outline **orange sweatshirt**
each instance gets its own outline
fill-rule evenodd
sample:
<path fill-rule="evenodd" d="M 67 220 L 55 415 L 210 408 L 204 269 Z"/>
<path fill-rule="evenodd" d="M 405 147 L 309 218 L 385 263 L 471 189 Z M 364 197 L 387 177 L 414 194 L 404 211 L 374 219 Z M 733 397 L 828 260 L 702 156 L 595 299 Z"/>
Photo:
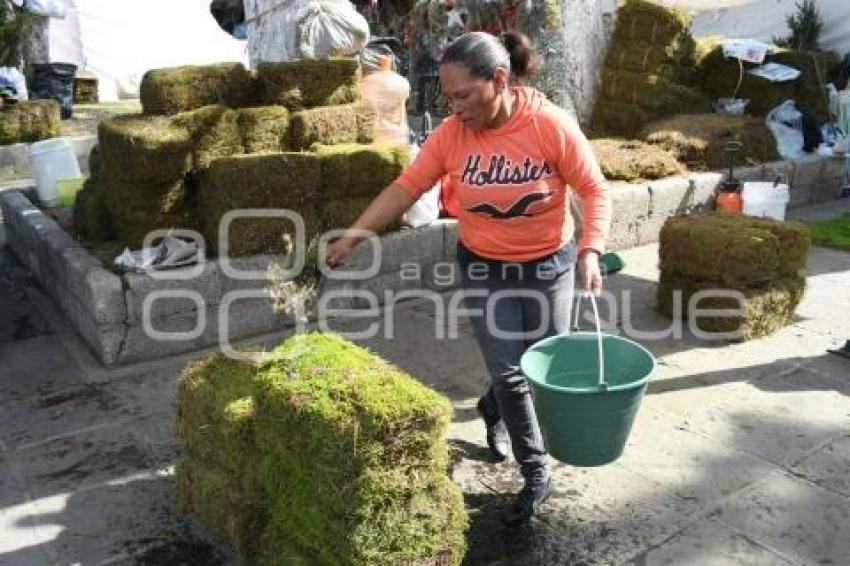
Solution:
<path fill-rule="evenodd" d="M 514 113 L 506 124 L 498 128 L 474 132 L 453 116 L 447 119 L 427 138 L 416 158 L 394 182 L 416 199 L 448 173 L 461 207 L 458 217 L 459 238 L 468 249 L 485 258 L 513 261 L 530 261 L 553 253 L 573 238 L 574 223 L 570 213 L 567 185 L 576 192 L 583 202 L 584 229 L 578 250 L 592 249 L 603 253 L 611 219 L 611 203 L 605 188 L 605 180 L 587 140 L 572 117 L 546 100 L 540 92 L 526 87 L 514 87 L 513 92 L 518 97 Z"/>

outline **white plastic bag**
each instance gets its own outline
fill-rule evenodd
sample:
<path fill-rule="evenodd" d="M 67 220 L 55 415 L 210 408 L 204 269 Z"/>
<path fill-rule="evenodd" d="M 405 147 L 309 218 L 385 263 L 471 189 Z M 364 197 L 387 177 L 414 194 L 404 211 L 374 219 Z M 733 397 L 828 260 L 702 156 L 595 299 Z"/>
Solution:
<path fill-rule="evenodd" d="M 348 0 L 324 0 L 309 3 L 298 22 L 298 50 L 302 58 L 347 57 L 354 56 L 364 47 L 369 38 L 369 24 Z"/>
<path fill-rule="evenodd" d="M 21 71 L 13 67 L 0 67 L 0 84 L 5 83 L 11 84 L 15 88 L 18 99 L 22 101 L 28 99 L 28 95 L 25 78 Z"/>
<path fill-rule="evenodd" d="M 65 0 L 26 0 L 24 5 L 25 9 L 34 14 L 50 18 L 65 19 L 68 8 Z"/>
<path fill-rule="evenodd" d="M 773 134 L 777 144 L 777 152 L 785 159 L 794 159 L 804 156 L 804 140 L 802 122 L 802 114 L 796 108 L 793 100 L 787 100 L 772 110 L 766 118 L 766 124 Z"/>
<path fill-rule="evenodd" d="M 414 228 L 425 226 L 431 224 L 439 218 L 440 208 L 440 184 L 438 183 L 421 196 L 406 213 L 402 216 L 402 222 Z M 419 147 L 415 145 L 410 145 L 411 161 L 415 158 L 419 151 Z"/>

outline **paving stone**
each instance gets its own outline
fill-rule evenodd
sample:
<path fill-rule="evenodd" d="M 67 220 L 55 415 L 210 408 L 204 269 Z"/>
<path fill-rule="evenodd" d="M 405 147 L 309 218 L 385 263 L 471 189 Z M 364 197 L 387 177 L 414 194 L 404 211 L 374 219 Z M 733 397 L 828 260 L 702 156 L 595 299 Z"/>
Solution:
<path fill-rule="evenodd" d="M 162 417 L 155 415 L 137 418 L 137 425 L 134 429 L 129 426 L 129 420 L 105 422 L 102 426 L 74 432 L 34 445 L 16 450 L 14 457 L 29 494 L 35 499 L 78 490 L 104 482 L 118 479 L 156 468 L 156 462 L 151 445 L 138 432 L 144 428 L 146 423 Z"/>
<path fill-rule="evenodd" d="M 704 519 L 692 524 L 687 525 L 682 531 L 672 538 L 642 554 L 630 563 L 658 566 L 677 566 L 686 564 L 690 566 L 711 566 L 721 564 L 727 564 L 739 566 L 786 566 L 793 563 L 740 535 L 718 522 L 710 519 Z"/>
<path fill-rule="evenodd" d="M 761 479 L 774 468 L 769 463 L 734 449 L 712 438 L 706 438 L 683 428 L 679 419 L 667 413 L 655 411 L 648 407 L 643 407 L 639 412 L 624 453 L 619 462 L 633 472 L 656 483 L 662 489 L 689 501 L 693 501 L 706 510 L 713 509 L 723 500 L 745 487 Z M 659 437 L 659 431 L 664 431 L 663 437 Z"/>
<path fill-rule="evenodd" d="M 850 436 L 844 436 L 828 443 L 824 446 L 807 456 L 792 468 L 793 473 L 809 480 L 820 486 L 843 494 L 850 497 Z"/>
<path fill-rule="evenodd" d="M 741 532 L 745 532 L 752 541 L 769 547 L 801 564 L 845 564 L 850 553 L 850 499 L 836 495 L 805 481 L 793 478 L 782 472 L 774 472 L 766 478 L 764 482 L 750 492 L 736 498 L 720 509 L 716 515 L 717 519 Z"/>
<path fill-rule="evenodd" d="M 638 552 L 651 540 L 675 533 L 678 524 L 692 515 L 695 506 L 657 489 L 654 483 L 639 477 L 617 464 L 595 468 L 579 469 L 561 465 L 553 466 L 554 492 L 541 514 L 528 525 L 519 529 L 508 529 L 499 523 L 499 514 L 522 484 L 516 467 L 509 465 L 494 466 L 486 463 L 463 460 L 455 467 L 454 479 L 461 484 L 471 516 L 469 547 L 466 559 L 470 564 L 542 564 L 619 563 L 625 557 Z"/>
<path fill-rule="evenodd" d="M 237 563 L 235 557 L 209 532 L 200 528 L 194 520 L 179 513 L 176 509 L 172 477 L 166 473 L 148 473 L 93 485 L 83 490 L 43 497 L 35 501 L 33 505 L 38 513 L 26 517 L 29 522 L 50 528 L 49 549 L 53 555 L 52 564 L 199 564 L 218 566 Z M 15 560 L 31 554 L 31 547 L 3 557 Z"/>

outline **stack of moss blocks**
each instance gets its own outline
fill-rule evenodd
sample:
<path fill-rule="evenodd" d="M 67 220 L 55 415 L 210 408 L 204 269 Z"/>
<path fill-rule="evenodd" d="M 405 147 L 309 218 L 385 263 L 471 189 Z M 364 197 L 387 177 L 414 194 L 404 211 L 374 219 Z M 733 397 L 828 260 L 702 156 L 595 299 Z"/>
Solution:
<path fill-rule="evenodd" d="M 219 222 L 229 210 L 262 208 L 291 209 L 303 215 L 309 236 L 326 229 L 345 227 L 360 213 L 367 202 L 398 175 L 409 158 L 406 148 L 373 144 L 374 109 L 359 96 L 360 67 L 356 59 L 329 59 L 260 64 L 254 73 L 247 71 L 240 63 L 155 70 L 146 73 L 141 88 L 143 115 L 121 116 L 100 124 L 98 156 L 92 159 L 92 175 L 78 199 L 74 225 L 83 239 L 93 241 L 117 240 L 125 246 L 139 247 L 145 234 L 154 229 L 183 228 L 201 231 L 212 254 L 217 253 Z M 233 257 L 290 252 L 294 224 L 284 219 L 244 219 L 232 223 L 228 254 Z"/>
<path fill-rule="evenodd" d="M 448 449 L 445 436 L 452 412 L 449 401 L 375 355 L 334 335 L 314 333 L 293 336 L 254 365 L 214 355 L 186 368 L 178 397 L 177 429 L 186 444 L 186 455 L 176 469 L 177 497 L 182 509 L 196 514 L 239 552 L 246 561 L 262 565 L 305 564 L 397 565 L 406 564 L 459 565 L 464 555 L 467 518 L 459 488 L 448 478 Z"/>
<path fill-rule="evenodd" d="M 738 291 L 746 299 L 741 301 L 733 297 L 707 296 L 698 301 L 696 308 L 740 310 L 739 314 L 701 315 L 693 323 L 703 332 L 737 334 L 736 339 L 747 340 L 767 335 L 791 323 L 793 316 L 805 289 L 806 264 L 810 248 L 810 237 L 806 226 L 796 222 L 783 222 L 734 214 L 719 214 L 671 217 L 663 226 L 660 237 L 660 275 L 657 297 L 658 310 L 664 314 L 688 316 L 691 297 L 699 291 Z"/>
<path fill-rule="evenodd" d="M 21 143 L 31 143 L 58 136 L 61 128 L 60 109 L 57 102 L 45 100 L 35 100 L 33 101 L 21 101 L 13 105 L 6 105 L 0 109 L 0 146 Z"/>
<path fill-rule="evenodd" d="M 689 32 L 690 18 L 684 11 L 666 8 L 644 0 L 628 0 L 617 12 L 617 23 L 602 70 L 600 91 L 591 122 L 591 129 L 595 136 L 621 136 L 635 138 L 640 127 L 655 119 L 672 114 L 710 111 L 710 101 L 694 87 L 694 41 Z"/>

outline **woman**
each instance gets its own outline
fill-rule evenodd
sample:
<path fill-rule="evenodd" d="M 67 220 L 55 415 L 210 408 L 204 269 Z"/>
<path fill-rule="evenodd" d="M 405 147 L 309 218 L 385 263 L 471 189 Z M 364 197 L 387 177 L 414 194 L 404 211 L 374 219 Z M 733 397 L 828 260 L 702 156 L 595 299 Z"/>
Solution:
<path fill-rule="evenodd" d="M 537 340 L 568 330 L 574 283 L 574 267 L 577 261 L 583 288 L 598 293 L 602 285 L 598 259 L 605 245 L 611 211 L 602 175 L 588 143 L 575 121 L 534 89 L 512 85 L 511 79 L 527 75 L 535 56 L 526 37 L 513 31 L 503 38 L 511 53 L 493 36 L 478 31 L 461 36 L 447 48 L 440 62 L 440 82 L 453 114 L 432 133 L 408 168 L 372 202 L 351 228 L 379 231 L 396 219 L 442 176 L 449 174 L 462 209 L 458 215 L 458 259 L 468 310 L 484 314 L 470 318 L 492 380 L 491 388 L 477 404 L 487 427 L 487 441 L 495 458 L 505 458 L 508 438 L 526 484 L 503 518 L 507 524 L 517 524 L 530 518 L 550 494 L 551 484 L 546 467 L 546 454 L 526 379 L 518 367 L 522 353 Z M 583 199 L 584 231 L 579 245 L 574 244 L 567 185 Z M 339 265 L 362 238 L 348 234 L 329 246 L 326 259 L 330 266 Z"/>

